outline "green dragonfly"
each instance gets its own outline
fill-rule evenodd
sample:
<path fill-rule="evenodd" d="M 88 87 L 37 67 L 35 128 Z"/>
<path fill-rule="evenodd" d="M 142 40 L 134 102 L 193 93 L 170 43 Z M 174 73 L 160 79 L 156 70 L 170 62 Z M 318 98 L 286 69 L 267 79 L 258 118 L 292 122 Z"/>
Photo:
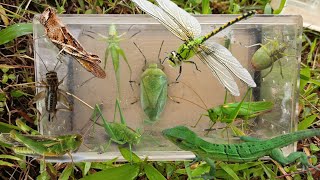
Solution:
<path fill-rule="evenodd" d="M 239 96 L 240 94 L 238 87 L 232 75 L 233 74 L 249 85 L 251 87 L 256 87 L 256 85 L 250 74 L 231 53 L 230 51 L 220 44 L 212 42 L 204 42 L 211 37 L 227 27 L 256 13 L 255 11 L 251 11 L 240 16 L 203 36 L 200 36 L 201 30 L 201 26 L 194 16 L 192 16 L 188 13 L 169 0 L 156 0 L 159 7 L 146 0 L 131 0 L 134 2 L 144 11 L 156 19 L 162 24 L 171 32 L 185 42 L 179 47 L 177 51 L 172 51 L 168 57 L 169 63 L 173 67 L 179 66 L 179 74 L 176 80 L 180 77 L 182 70 L 182 62 L 194 64 L 197 70 L 197 64 L 189 59 L 195 55 L 210 68 L 214 76 L 216 76 L 223 85 L 235 96 Z"/>

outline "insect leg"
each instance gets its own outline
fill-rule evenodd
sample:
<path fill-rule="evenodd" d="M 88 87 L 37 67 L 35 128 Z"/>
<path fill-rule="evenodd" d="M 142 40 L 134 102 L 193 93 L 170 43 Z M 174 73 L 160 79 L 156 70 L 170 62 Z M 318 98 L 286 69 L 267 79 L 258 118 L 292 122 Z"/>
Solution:
<path fill-rule="evenodd" d="M 67 109 L 68 111 L 72 111 L 73 107 L 69 102 L 67 97 L 67 93 L 64 91 L 60 89 L 58 89 L 58 101 L 62 103 Z M 64 107 L 63 109 L 65 109 Z"/>
<path fill-rule="evenodd" d="M 264 78 L 269 74 L 271 73 L 274 65 L 274 63 L 272 63 L 270 68 L 269 72 L 262 76 L 262 78 Z"/>
<path fill-rule="evenodd" d="M 282 65 L 280 60 L 278 60 L 278 63 L 280 67 L 280 72 L 282 79 L 284 78 L 283 74 Z"/>
<path fill-rule="evenodd" d="M 35 96 L 29 103 L 29 107 L 30 106 L 38 101 L 43 100 L 46 96 L 46 91 L 42 91 L 37 94 Z"/>
<path fill-rule="evenodd" d="M 186 63 L 190 63 L 195 65 L 196 71 L 197 69 L 200 73 L 201 72 L 198 68 L 196 63 L 193 61 L 183 61 Z"/>
<path fill-rule="evenodd" d="M 182 70 L 182 66 L 180 65 L 179 69 L 179 73 L 176 79 L 177 82 L 180 76 L 181 76 Z"/>
<path fill-rule="evenodd" d="M 174 98 L 169 95 L 167 95 L 168 98 L 174 102 L 178 104 L 180 104 L 180 102 L 175 100 Z"/>
<path fill-rule="evenodd" d="M 205 114 L 201 114 L 201 115 L 194 126 L 190 126 L 194 128 L 198 125 L 198 124 L 201 119 Z"/>

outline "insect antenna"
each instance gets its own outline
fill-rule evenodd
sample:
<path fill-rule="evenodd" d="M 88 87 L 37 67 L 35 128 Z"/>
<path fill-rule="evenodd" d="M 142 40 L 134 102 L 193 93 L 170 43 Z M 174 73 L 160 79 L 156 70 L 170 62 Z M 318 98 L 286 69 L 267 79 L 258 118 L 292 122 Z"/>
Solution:
<path fill-rule="evenodd" d="M 208 110 L 207 109 L 192 101 L 191 100 L 176 96 L 171 96 L 169 97 L 174 98 L 181 99 L 190 103 L 197 106 L 202 109 L 204 110 Z"/>
<path fill-rule="evenodd" d="M 162 62 L 160 58 L 160 55 L 164 41 L 165 40 L 163 40 L 160 47 L 158 55 L 158 59 L 160 64 L 162 67 L 163 70 L 164 68 L 162 64 Z"/>
<path fill-rule="evenodd" d="M 187 87 L 194 92 L 203 104 L 206 109 L 208 109 L 208 108 L 199 94 L 190 86 L 183 82 L 178 82 L 181 83 Z"/>
<path fill-rule="evenodd" d="M 163 40 L 160 47 L 158 55 L 158 59 L 160 63 L 161 65 L 162 63 L 160 57 L 160 52 L 161 54 L 162 47 L 164 43 L 164 40 Z"/>
<path fill-rule="evenodd" d="M 34 51 L 36 55 L 37 53 L 37 55 L 42 62 L 44 66 L 48 73 L 48 71 L 49 71 L 46 65 L 40 55 L 35 51 Z"/>
<path fill-rule="evenodd" d="M 145 60 L 145 65 L 146 67 L 147 60 L 145 56 L 141 50 L 137 45 L 135 42 L 133 42 L 134 44 L 143 56 Z"/>

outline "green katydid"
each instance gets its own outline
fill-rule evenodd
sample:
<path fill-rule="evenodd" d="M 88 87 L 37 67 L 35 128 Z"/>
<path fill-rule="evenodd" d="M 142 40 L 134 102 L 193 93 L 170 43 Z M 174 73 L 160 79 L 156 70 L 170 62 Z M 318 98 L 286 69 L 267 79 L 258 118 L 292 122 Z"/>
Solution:
<path fill-rule="evenodd" d="M 97 119 L 98 118 L 95 118 L 100 116 L 103 122 L 103 126 L 106 132 L 110 138 L 109 143 L 108 143 L 106 148 L 104 149 L 107 149 L 111 143 L 112 142 L 116 143 L 120 145 L 129 144 L 130 152 L 132 149 L 132 145 L 138 144 L 139 143 L 141 138 L 141 134 L 135 131 L 126 125 L 126 122 L 122 112 L 118 98 L 117 97 L 115 105 L 114 118 L 115 121 L 115 118 L 117 110 L 118 108 L 119 112 L 120 118 L 121 123 L 113 122 L 108 122 L 103 115 L 99 106 L 100 105 L 96 105 L 94 109 L 92 117 L 96 123 Z"/>
<path fill-rule="evenodd" d="M 105 35 L 98 34 L 102 39 L 108 43 L 105 53 L 104 70 L 106 67 L 107 62 L 110 53 L 112 61 L 113 62 L 113 66 L 117 83 L 117 87 L 119 93 L 120 91 L 120 56 L 121 56 L 127 65 L 129 70 L 130 75 L 130 79 L 131 81 L 132 70 L 130 65 L 127 59 L 123 49 L 120 46 L 120 41 L 124 40 L 121 37 L 126 34 L 124 33 L 118 36 L 116 25 L 112 24 L 109 27 L 109 29 L 108 36 L 103 36 Z"/>
<path fill-rule="evenodd" d="M 212 108 L 207 108 L 207 107 L 202 99 L 199 94 L 195 91 L 188 85 L 182 82 L 179 83 L 182 83 L 194 92 L 198 97 L 204 105 L 206 107 L 203 107 L 189 100 L 182 98 L 180 98 L 198 106 L 199 107 L 207 111 L 207 114 L 202 114 L 199 118 L 196 123 L 193 127 L 196 127 L 199 122 L 202 118 L 204 116 L 208 116 L 212 122 L 213 123 L 211 127 L 208 129 L 211 129 L 217 122 L 221 122 L 229 124 L 233 123 L 236 118 L 247 119 L 253 118 L 272 110 L 273 106 L 272 102 L 259 101 L 255 102 L 245 102 L 244 100 L 250 91 L 248 89 L 247 93 L 240 102 L 233 103 L 225 103 L 216 107 Z M 178 98 L 180 97 L 176 97 L 174 98 Z M 226 98 L 225 101 L 226 102 Z"/>

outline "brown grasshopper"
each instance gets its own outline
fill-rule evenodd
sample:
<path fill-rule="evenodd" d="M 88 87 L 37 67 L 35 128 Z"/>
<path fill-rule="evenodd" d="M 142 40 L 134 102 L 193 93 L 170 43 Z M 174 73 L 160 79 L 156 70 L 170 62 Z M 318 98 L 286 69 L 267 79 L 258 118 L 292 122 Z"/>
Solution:
<path fill-rule="evenodd" d="M 46 34 L 51 41 L 59 48 L 62 53 L 68 54 L 75 58 L 86 70 L 90 72 L 95 76 L 99 78 L 105 78 L 106 74 L 104 70 L 97 64 L 101 62 L 99 57 L 86 51 L 83 47 L 71 34 L 66 27 L 57 16 L 55 10 L 49 6 L 40 16 L 39 22 L 44 26 Z"/>
<path fill-rule="evenodd" d="M 51 117 L 54 118 L 58 110 L 63 109 L 70 111 L 72 111 L 73 107 L 72 106 L 68 101 L 66 92 L 63 90 L 59 89 L 59 85 L 63 83 L 64 77 L 60 82 L 58 79 L 57 72 L 55 71 L 56 66 L 55 65 L 54 70 L 50 71 L 48 70 L 46 66 L 45 67 L 47 70 L 46 77 L 46 81 L 42 80 L 41 79 L 40 86 L 38 87 L 43 87 L 47 88 L 45 90 L 38 93 L 29 103 L 29 105 L 33 104 L 41 100 L 45 99 L 45 108 L 48 113 L 49 113 L 48 118 L 49 121 L 51 121 Z M 66 107 L 62 108 L 57 108 L 58 101 L 59 102 L 60 102 Z M 43 63 L 45 65 L 42 59 L 39 57 Z M 59 62 L 58 60 L 57 63 Z"/>

